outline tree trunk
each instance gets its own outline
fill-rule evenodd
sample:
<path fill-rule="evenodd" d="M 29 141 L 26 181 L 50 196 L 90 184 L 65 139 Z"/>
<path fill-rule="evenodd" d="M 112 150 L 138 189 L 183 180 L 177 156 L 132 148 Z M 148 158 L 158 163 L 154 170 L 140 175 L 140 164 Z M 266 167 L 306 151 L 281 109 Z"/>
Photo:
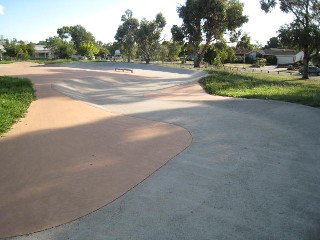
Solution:
<path fill-rule="evenodd" d="M 307 80 L 309 79 L 308 67 L 309 63 L 309 48 L 310 47 L 306 46 L 304 48 L 303 67 L 304 65 L 303 75 L 302 79 Z"/>
<path fill-rule="evenodd" d="M 205 51 L 203 50 L 202 52 L 197 54 L 194 60 L 194 67 L 196 68 L 200 68 L 200 64 L 202 61 L 204 57 Z"/>
<path fill-rule="evenodd" d="M 305 41 L 304 46 L 304 55 L 303 62 L 304 68 L 303 75 L 302 79 L 307 80 L 309 79 L 308 67 L 309 63 L 309 42 L 310 38 L 309 31 L 309 4 L 310 0 L 309 0 L 305 2 L 306 4 L 306 12 L 305 17 L 304 15 L 305 21 L 304 36 Z"/>
<path fill-rule="evenodd" d="M 200 63 L 201 61 L 198 56 L 199 55 L 195 56 L 194 61 L 194 68 L 200 68 Z"/>
<path fill-rule="evenodd" d="M 200 53 L 197 51 L 196 50 L 196 55 L 194 61 L 194 67 L 196 68 L 200 68 L 200 64 L 204 57 L 205 53 L 206 52 L 208 48 L 208 44 L 206 44 L 203 48 L 201 52 Z"/>
<path fill-rule="evenodd" d="M 145 58 L 146 64 L 150 64 L 150 58 L 147 58 L 146 60 Z"/>

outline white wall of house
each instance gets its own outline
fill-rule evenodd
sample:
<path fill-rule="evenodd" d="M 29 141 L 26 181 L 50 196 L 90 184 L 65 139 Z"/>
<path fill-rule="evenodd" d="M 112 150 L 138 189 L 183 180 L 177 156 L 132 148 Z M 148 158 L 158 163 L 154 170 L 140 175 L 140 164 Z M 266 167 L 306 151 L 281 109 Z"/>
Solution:
<path fill-rule="evenodd" d="M 35 45 L 35 55 L 32 57 L 42 59 L 48 58 L 51 54 L 51 50 L 46 48 L 45 45 Z"/>
<path fill-rule="evenodd" d="M 294 62 L 294 57 L 292 56 L 277 56 L 277 62 L 278 66 L 280 64 L 293 64 Z"/>
<path fill-rule="evenodd" d="M 257 55 L 257 52 L 255 51 L 252 52 L 248 54 L 250 55 L 248 55 L 250 59 L 256 59 Z"/>
<path fill-rule="evenodd" d="M 295 57 L 295 62 L 303 61 L 304 56 L 304 52 L 302 51 L 300 51 Z"/>
<path fill-rule="evenodd" d="M 283 65 L 288 64 L 292 64 L 303 60 L 304 54 L 304 53 L 305 52 L 301 51 L 295 55 L 275 55 L 273 56 L 277 57 L 277 64 Z M 259 50 L 255 50 L 251 52 L 250 52 L 248 56 L 252 59 L 256 59 L 258 55 L 258 51 L 261 55 L 262 54 L 264 53 L 260 53 Z M 264 57 L 267 57 L 267 55 L 264 55 Z"/>
<path fill-rule="evenodd" d="M 3 58 L 2 54 L 6 51 L 5 50 L 4 47 L 1 45 L 0 46 L 0 60 L 4 59 Z"/>
<path fill-rule="evenodd" d="M 291 56 L 277 56 L 278 62 L 276 63 L 281 64 L 292 64 L 303 60 L 304 55 L 303 51 L 302 51 L 298 53 L 294 56 L 290 55 Z"/>

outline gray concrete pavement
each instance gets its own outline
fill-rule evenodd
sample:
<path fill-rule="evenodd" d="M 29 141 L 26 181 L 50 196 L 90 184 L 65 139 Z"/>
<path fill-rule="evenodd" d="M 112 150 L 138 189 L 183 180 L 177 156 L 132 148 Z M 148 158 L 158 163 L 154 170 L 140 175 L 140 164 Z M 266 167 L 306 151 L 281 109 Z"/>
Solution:
<path fill-rule="evenodd" d="M 175 70 L 152 66 L 150 70 L 146 65 L 130 65 L 134 69 L 134 74 L 140 71 L 150 71 L 149 77 L 128 76 L 126 82 L 117 82 L 115 78 L 108 77 L 96 79 L 70 79 L 54 86 L 55 89 L 70 96 L 99 106 L 107 111 L 116 112 L 151 120 L 167 122 L 181 126 L 189 130 L 193 137 L 193 142 L 190 147 L 169 162 L 150 177 L 123 196 L 112 203 L 90 214 L 70 223 L 45 231 L 25 236 L 13 238 L 22 240 L 41 239 L 59 240 L 64 239 L 204 239 L 311 239 L 320 240 L 320 110 L 295 104 L 271 101 L 219 98 L 204 96 L 204 100 L 175 100 L 144 97 L 152 91 L 194 80 L 201 75 L 188 70 Z M 95 71 L 104 68 L 103 65 L 80 65 L 73 66 Z M 161 77 L 155 78 L 157 74 L 151 71 L 157 71 Z"/>

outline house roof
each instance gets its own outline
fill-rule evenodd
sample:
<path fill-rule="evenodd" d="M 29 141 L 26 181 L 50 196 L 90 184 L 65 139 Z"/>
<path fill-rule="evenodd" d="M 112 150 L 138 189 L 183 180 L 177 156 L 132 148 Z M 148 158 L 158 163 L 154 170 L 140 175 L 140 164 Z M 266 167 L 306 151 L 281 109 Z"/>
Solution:
<path fill-rule="evenodd" d="M 289 49 L 283 49 L 273 48 L 269 48 L 271 49 L 255 50 L 252 52 L 257 52 L 263 55 L 267 55 L 280 56 L 293 56 L 300 52 L 298 51 L 297 51 Z"/>
<path fill-rule="evenodd" d="M 251 50 L 245 49 L 234 48 L 233 50 L 234 50 L 235 55 L 241 55 L 248 54 L 252 51 Z"/>
<path fill-rule="evenodd" d="M 35 50 L 37 51 L 41 51 L 46 50 L 46 49 L 45 45 L 35 45 Z"/>
<path fill-rule="evenodd" d="M 47 53 L 51 51 L 45 47 L 47 46 L 43 45 L 35 45 L 35 51 L 40 53 L 42 52 L 44 52 L 42 53 L 47 52 Z"/>
<path fill-rule="evenodd" d="M 300 51 L 297 51 L 289 49 L 283 49 L 272 48 L 268 49 L 264 49 L 264 51 L 266 54 L 267 55 L 295 55 Z"/>

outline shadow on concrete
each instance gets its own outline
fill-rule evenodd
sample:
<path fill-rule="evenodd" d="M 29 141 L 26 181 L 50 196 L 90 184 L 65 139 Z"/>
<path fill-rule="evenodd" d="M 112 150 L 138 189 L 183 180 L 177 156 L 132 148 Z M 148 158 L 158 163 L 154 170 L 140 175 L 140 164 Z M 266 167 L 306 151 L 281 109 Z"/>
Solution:
<path fill-rule="evenodd" d="M 90 70 L 113 70 L 116 68 L 127 68 L 135 70 L 144 70 L 160 72 L 176 73 L 181 74 L 192 74 L 199 71 L 196 71 L 198 70 L 178 68 L 152 64 L 138 63 L 113 62 L 72 62 L 74 63 L 55 64 L 34 66 L 37 67 L 44 67 L 48 68 L 55 67 L 59 67 L 76 68 Z"/>
<path fill-rule="evenodd" d="M 319 239 L 320 235 L 320 148 L 320 110 L 295 104 L 272 101 L 237 99 L 176 100 L 148 99 L 150 107 L 139 104 L 146 99 L 141 97 L 145 90 L 132 89 L 126 93 L 127 89 L 118 82 L 112 89 L 112 81 L 101 76 L 93 80 L 89 75 L 74 77 L 69 71 L 71 81 L 60 82 L 56 87 L 72 91 L 70 95 L 78 95 L 89 102 L 96 104 L 109 111 L 115 103 L 136 103 L 141 109 L 135 112 L 125 109 L 122 113 L 149 120 L 165 122 L 181 126 L 189 130 L 193 138 L 191 146 L 173 159 L 146 180 L 112 203 L 80 219 L 53 229 L 16 239 L 49 239 L 53 240 L 68 239 L 114 239 L 286 239 L 294 240 L 307 239 Z M 78 131 L 86 130 L 89 137 L 93 134 L 90 128 L 99 123 L 76 127 Z M 135 164 L 131 164 L 128 176 L 135 173 Z M 40 140 L 56 135 L 47 131 Z M 79 139 L 74 133 L 68 131 L 72 129 L 65 129 L 69 135 Z M 126 137 L 120 141 L 125 141 L 135 149 L 134 142 L 127 142 Z M 89 156 L 84 147 L 83 152 L 77 156 Z M 156 109 L 153 104 L 162 105 L 162 110 Z M 121 95 L 118 99 L 111 95 L 113 89 L 116 95 Z M 153 160 L 153 154 L 161 154 L 165 152 L 150 152 Z M 144 149 L 148 150 L 153 146 L 143 145 Z M 122 161 L 121 157 L 115 155 L 116 161 Z M 108 189 L 100 189 L 101 195 Z M 152 144 L 147 141 L 139 142 L 143 144 Z M 86 170 L 77 175 L 82 177 Z M 166 137 L 175 137 L 174 133 Z M 105 135 L 104 131 L 96 133 Z M 75 199 L 82 194 L 76 194 Z M 173 139 L 176 144 L 180 142 Z M 98 146 L 108 147 L 102 144 Z"/>
<path fill-rule="evenodd" d="M 0 150 L 1 167 L 0 172 L 1 179 L 0 194 L 0 237 L 27 234 L 42 230 L 69 222 L 87 214 L 111 202 L 128 191 L 153 173 L 169 160 L 185 149 L 191 143 L 191 136 L 185 129 L 171 125 L 129 117 L 113 116 L 101 121 L 71 127 L 38 131 L 14 137 L 5 137 L 1 139 Z"/>
<path fill-rule="evenodd" d="M 320 208 L 319 204 L 320 194 L 320 148 L 320 129 L 318 123 L 320 119 L 319 109 L 272 101 L 248 100 L 235 100 L 205 101 L 200 105 L 172 110 L 152 111 L 137 114 L 134 116 L 156 121 L 164 121 L 188 128 L 194 138 L 191 146 L 142 183 L 120 198 L 103 208 L 78 220 L 57 228 L 22 238 L 27 239 L 35 238 L 56 240 L 63 239 L 93 239 L 108 236 L 108 239 L 160 239 L 190 239 L 267 239 L 271 236 L 281 239 L 317 239 L 320 235 Z"/>

